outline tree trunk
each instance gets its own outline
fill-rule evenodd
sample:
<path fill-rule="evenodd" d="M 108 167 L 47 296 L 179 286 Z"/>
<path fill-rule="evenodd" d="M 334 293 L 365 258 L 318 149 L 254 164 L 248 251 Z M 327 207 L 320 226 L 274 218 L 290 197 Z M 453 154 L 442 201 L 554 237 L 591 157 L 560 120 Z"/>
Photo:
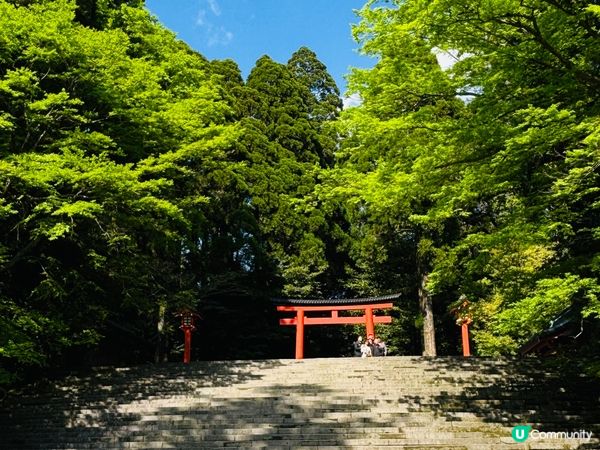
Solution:
<path fill-rule="evenodd" d="M 157 341 L 155 351 L 155 363 L 167 362 L 167 359 L 165 337 L 164 328 L 165 330 L 165 319 L 166 307 L 165 303 L 161 302 L 159 306 L 158 312 L 157 329 Z"/>
<path fill-rule="evenodd" d="M 418 291 L 420 312 L 421 312 L 423 319 L 423 356 L 436 356 L 435 329 L 433 313 L 433 308 L 431 296 L 427 290 L 426 286 L 428 279 L 428 272 L 423 271 L 419 274 L 420 278 L 420 282 Z"/>

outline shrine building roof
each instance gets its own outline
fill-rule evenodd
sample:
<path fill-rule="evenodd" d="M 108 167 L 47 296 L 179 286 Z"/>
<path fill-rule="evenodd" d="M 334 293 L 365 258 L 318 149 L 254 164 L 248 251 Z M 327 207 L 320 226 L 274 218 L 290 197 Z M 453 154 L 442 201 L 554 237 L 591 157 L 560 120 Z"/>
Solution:
<path fill-rule="evenodd" d="M 399 298 L 402 294 L 397 293 L 381 296 L 357 298 L 342 298 L 320 299 L 301 299 L 279 298 L 272 298 L 271 301 L 277 305 L 310 306 L 328 306 L 351 305 L 374 304 L 382 302 L 387 302 Z"/>

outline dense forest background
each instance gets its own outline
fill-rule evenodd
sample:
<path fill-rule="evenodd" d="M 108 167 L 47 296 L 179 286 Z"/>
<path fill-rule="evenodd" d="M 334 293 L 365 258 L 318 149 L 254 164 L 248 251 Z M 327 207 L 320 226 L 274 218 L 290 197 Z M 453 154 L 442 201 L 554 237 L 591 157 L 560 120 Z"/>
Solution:
<path fill-rule="evenodd" d="M 294 331 L 280 326 L 270 298 L 348 297 L 400 293 L 391 326 L 378 329 L 394 354 L 459 354 L 459 329 L 451 312 L 464 296 L 471 301 L 474 352 L 480 355 L 510 355 L 569 307 L 582 322 L 585 332 L 557 352 L 572 355 L 598 356 L 600 297 L 600 7 L 585 0 L 421 0 L 369 1 L 359 13 L 353 33 L 360 51 L 378 58 L 374 68 L 349 73 L 350 92 L 361 96 L 362 105 L 343 111 L 339 89 L 313 51 L 300 47 L 284 65 L 262 56 L 245 81 L 234 61 L 208 61 L 159 24 L 138 0 L 0 0 L 0 383 L 52 369 L 92 364 L 128 364 L 181 358 L 181 338 L 175 313 L 182 308 L 196 309 L 202 317 L 194 338 L 194 358 L 210 359 L 292 357 Z M 308 330 L 308 356 L 346 355 L 356 329 L 320 327 Z M 457 59 L 450 69 L 439 66 L 435 54 L 444 51 Z"/>

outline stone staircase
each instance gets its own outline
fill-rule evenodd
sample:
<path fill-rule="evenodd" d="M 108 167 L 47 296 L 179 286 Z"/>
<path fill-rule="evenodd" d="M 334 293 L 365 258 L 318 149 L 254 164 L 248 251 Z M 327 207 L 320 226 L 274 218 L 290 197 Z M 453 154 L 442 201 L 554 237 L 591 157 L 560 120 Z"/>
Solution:
<path fill-rule="evenodd" d="M 12 392 L 0 404 L 0 449 L 147 449 L 262 448 L 277 449 L 310 448 L 480 450 L 513 449 L 600 449 L 600 384 L 577 373 L 548 372 L 537 359 L 519 360 L 447 357 L 437 358 L 411 357 L 371 358 L 206 362 L 125 368 L 105 368 Z M 525 423 L 542 432 L 593 431 L 593 439 L 574 439 L 569 435 L 559 439 L 531 437 L 518 445 L 511 437 L 512 426 Z"/>

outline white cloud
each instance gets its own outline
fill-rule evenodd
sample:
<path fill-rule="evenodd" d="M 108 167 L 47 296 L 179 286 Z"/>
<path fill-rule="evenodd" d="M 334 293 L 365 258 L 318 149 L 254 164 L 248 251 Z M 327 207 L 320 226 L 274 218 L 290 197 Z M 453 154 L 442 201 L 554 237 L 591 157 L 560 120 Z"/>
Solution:
<path fill-rule="evenodd" d="M 444 51 L 434 47 L 433 51 L 440 66 L 442 70 L 446 70 L 451 68 L 455 63 L 459 61 L 458 55 L 458 51 Z"/>
<path fill-rule="evenodd" d="M 218 21 L 217 17 L 221 15 L 221 10 L 217 0 L 202 0 L 202 4 L 206 6 L 205 8 L 200 8 L 196 17 L 196 26 L 200 27 L 204 32 L 206 45 L 210 47 L 220 45 L 224 46 L 229 44 L 234 38 L 234 34 L 223 26 L 220 26 L 212 21 Z"/>
<path fill-rule="evenodd" d="M 358 93 L 354 93 L 349 96 L 344 97 L 343 100 L 343 105 L 344 109 L 347 109 L 353 107 L 360 106 L 362 103 L 362 99 Z"/>
<path fill-rule="evenodd" d="M 220 16 L 221 14 L 221 10 L 217 0 L 208 0 L 208 5 L 210 9 L 215 16 Z"/>
<path fill-rule="evenodd" d="M 432 50 L 435 55 L 439 65 L 443 70 L 447 70 L 451 68 L 458 62 L 473 55 L 469 53 L 461 53 L 457 50 L 444 50 L 434 47 Z"/>
<path fill-rule="evenodd" d="M 227 30 L 223 27 L 217 27 L 210 25 L 208 29 L 207 44 L 210 47 L 217 45 L 227 45 L 232 41 L 234 36 L 233 33 Z"/>
<path fill-rule="evenodd" d="M 205 25 L 206 23 L 206 12 L 204 9 L 200 9 L 198 12 L 196 20 L 196 25 L 200 26 L 201 27 Z"/>

